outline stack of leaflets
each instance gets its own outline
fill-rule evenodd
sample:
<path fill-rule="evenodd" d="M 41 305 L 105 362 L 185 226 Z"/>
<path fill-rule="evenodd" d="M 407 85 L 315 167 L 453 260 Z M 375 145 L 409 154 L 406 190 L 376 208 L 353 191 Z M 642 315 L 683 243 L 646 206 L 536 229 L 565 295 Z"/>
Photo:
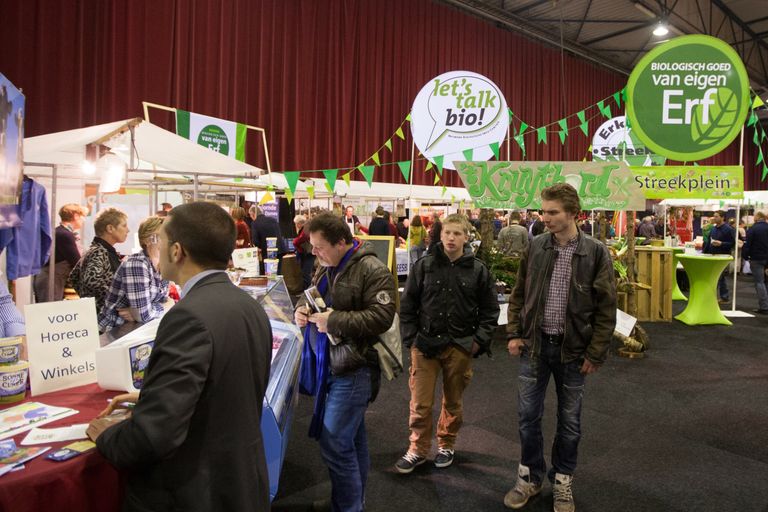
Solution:
<path fill-rule="evenodd" d="M 51 406 L 36 402 L 27 402 L 0 412 L 0 440 L 8 438 L 31 429 L 78 413 L 78 411 L 68 408 Z"/>

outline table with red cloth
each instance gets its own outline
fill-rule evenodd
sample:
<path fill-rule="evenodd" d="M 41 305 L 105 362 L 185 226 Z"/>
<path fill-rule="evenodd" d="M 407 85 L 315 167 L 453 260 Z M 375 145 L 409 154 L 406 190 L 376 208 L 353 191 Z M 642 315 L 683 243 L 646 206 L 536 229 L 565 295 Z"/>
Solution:
<path fill-rule="evenodd" d="M 123 494 L 123 480 L 117 470 L 94 449 L 65 462 L 55 462 L 44 458 L 49 452 L 25 463 L 25 468 L 0 476 L 0 512 L 38 512 L 44 510 L 111 512 L 120 510 Z M 112 391 L 103 391 L 96 383 L 66 390 L 30 397 L 28 392 L 25 402 L 34 401 L 49 405 L 75 409 L 79 413 L 39 427 L 45 429 L 87 423 L 108 405 L 106 401 L 119 393 Z M 76 441 L 50 443 L 51 451 Z M 13 436 L 18 447 L 29 431 Z M 1 404 L 1 411 L 24 402 L 15 404 Z"/>

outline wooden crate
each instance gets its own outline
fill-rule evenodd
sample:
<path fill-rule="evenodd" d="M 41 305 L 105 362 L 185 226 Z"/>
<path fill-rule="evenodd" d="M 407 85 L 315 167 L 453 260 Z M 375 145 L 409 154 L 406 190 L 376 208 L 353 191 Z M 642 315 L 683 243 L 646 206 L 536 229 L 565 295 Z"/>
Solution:
<path fill-rule="evenodd" d="M 638 288 L 637 290 L 638 321 L 671 321 L 673 317 L 672 312 L 672 304 L 673 272 L 675 272 L 673 252 L 670 248 L 643 246 L 636 248 L 636 254 L 637 282 L 651 287 L 646 290 Z"/>

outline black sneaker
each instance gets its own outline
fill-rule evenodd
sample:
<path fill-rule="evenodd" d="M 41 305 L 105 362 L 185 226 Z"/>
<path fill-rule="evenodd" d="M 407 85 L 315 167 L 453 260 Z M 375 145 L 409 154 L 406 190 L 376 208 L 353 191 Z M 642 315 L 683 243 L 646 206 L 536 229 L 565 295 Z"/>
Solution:
<path fill-rule="evenodd" d="M 454 450 L 440 448 L 434 461 L 434 465 L 438 468 L 442 468 L 447 467 L 451 465 L 454 459 Z"/>
<path fill-rule="evenodd" d="M 416 466 L 420 465 L 426 462 L 426 458 L 409 451 L 396 462 L 395 467 L 398 472 L 402 474 L 406 474 L 410 473 L 414 470 Z"/>

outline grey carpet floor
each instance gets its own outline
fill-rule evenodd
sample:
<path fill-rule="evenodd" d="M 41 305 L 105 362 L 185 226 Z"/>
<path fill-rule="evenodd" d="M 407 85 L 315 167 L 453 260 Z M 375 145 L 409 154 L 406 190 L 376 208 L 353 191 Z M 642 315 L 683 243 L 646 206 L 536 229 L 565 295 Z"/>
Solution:
<path fill-rule="evenodd" d="M 578 511 L 700 511 L 768 512 L 768 316 L 733 319 L 734 326 L 688 326 L 677 322 L 643 323 L 650 336 L 651 347 L 645 359 L 631 360 L 612 355 L 601 370 L 588 378 L 584 401 L 579 464 L 574 480 L 574 494 Z M 519 361 L 507 355 L 502 337 L 494 342 L 494 357 L 475 360 L 473 380 L 465 394 L 465 415 L 453 466 L 441 470 L 427 463 L 409 475 L 396 474 L 392 466 L 408 447 L 407 421 L 409 394 L 406 377 L 384 384 L 378 399 L 370 406 L 366 418 L 372 464 L 367 489 L 366 511 L 503 511 L 503 497 L 512 485 L 520 451 L 517 429 L 517 374 Z M 312 403 L 307 397 L 300 397 L 273 512 L 309 510 L 313 502 L 330 496 L 330 483 L 316 443 L 307 437 Z M 549 387 L 543 424 L 547 458 L 555 426 L 555 390 Z M 738 286 L 737 309 L 749 311 L 758 305 L 750 276 Z M 547 487 L 522 510 L 539 512 L 552 510 L 551 487 Z M 685 303 L 675 302 L 675 312 L 681 311 Z"/>

